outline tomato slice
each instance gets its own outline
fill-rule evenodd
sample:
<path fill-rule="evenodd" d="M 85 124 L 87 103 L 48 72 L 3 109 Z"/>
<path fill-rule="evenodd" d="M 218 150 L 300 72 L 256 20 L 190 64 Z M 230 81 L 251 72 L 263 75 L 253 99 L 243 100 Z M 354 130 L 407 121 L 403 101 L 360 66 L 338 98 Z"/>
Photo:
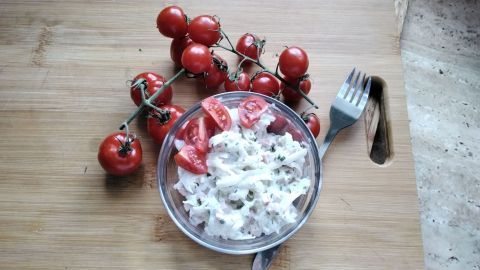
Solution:
<path fill-rule="evenodd" d="M 290 133 L 294 141 L 301 142 L 304 136 L 302 135 L 301 131 L 298 130 L 294 125 L 290 123 L 290 124 L 286 126 L 286 132 Z"/>
<path fill-rule="evenodd" d="M 208 150 L 208 141 L 209 137 L 207 131 L 205 120 L 202 116 L 202 118 L 196 118 L 191 120 L 186 127 L 184 133 L 184 140 L 187 145 L 191 145 L 195 147 L 199 151 L 202 153 L 206 153 Z"/>
<path fill-rule="evenodd" d="M 273 113 L 275 117 L 275 120 L 271 122 L 269 126 L 267 128 L 267 132 L 272 133 L 279 135 L 284 135 L 286 126 L 289 124 L 287 119 L 282 115 L 278 113 Z"/>
<path fill-rule="evenodd" d="M 268 109 L 268 104 L 263 98 L 253 95 L 246 98 L 239 104 L 238 108 L 238 112 L 241 125 L 247 128 L 251 128 L 256 122 L 258 122 L 262 114 Z"/>
<path fill-rule="evenodd" d="M 204 174 L 208 172 L 208 168 L 206 164 L 206 158 L 205 154 L 200 153 L 196 148 L 190 145 L 186 145 L 181 148 L 181 150 L 173 157 L 178 166 L 182 167 L 182 168 L 195 174 Z"/>
<path fill-rule="evenodd" d="M 189 123 L 190 122 L 187 122 L 183 124 L 178 131 L 176 135 L 176 138 L 182 140 L 184 139 L 184 135 L 187 127 Z"/>
<path fill-rule="evenodd" d="M 215 135 L 216 127 L 217 127 L 216 122 L 212 118 L 208 116 L 205 116 L 200 118 L 205 122 L 205 125 L 208 137 L 209 138 L 213 137 Z"/>
<path fill-rule="evenodd" d="M 210 117 L 214 120 L 216 124 L 221 130 L 226 131 L 230 129 L 232 124 L 232 121 L 228 111 L 226 107 L 218 100 L 212 97 L 211 97 L 204 99 L 201 104 L 202 108 L 206 114 L 206 115 Z"/>
<path fill-rule="evenodd" d="M 287 119 L 283 116 L 278 113 L 274 113 L 275 119 L 267 128 L 267 132 L 272 133 L 279 135 L 283 135 L 287 132 L 291 134 L 294 141 L 302 142 L 304 137 L 301 131 L 297 129 L 291 121 Z"/>

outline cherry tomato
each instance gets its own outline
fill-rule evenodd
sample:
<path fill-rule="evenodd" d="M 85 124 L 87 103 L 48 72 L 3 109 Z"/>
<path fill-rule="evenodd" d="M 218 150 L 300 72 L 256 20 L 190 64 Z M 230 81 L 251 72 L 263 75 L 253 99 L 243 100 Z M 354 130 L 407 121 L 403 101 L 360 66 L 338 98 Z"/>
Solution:
<path fill-rule="evenodd" d="M 267 128 L 267 132 L 272 133 L 279 135 L 284 135 L 285 133 L 285 127 L 287 126 L 288 122 L 288 121 L 283 115 L 274 112 L 273 115 L 275 116 L 275 120 L 271 122 Z"/>
<path fill-rule="evenodd" d="M 208 138 L 210 138 L 214 136 L 216 131 L 216 128 L 217 126 L 215 122 L 212 118 L 208 116 L 198 118 L 205 122 L 205 125 L 207 133 Z M 176 135 L 177 138 L 183 140 L 185 140 L 185 138 L 184 138 L 187 127 L 192 120 L 190 120 L 191 121 L 186 122 L 179 130 Z M 199 121 L 194 118 L 193 120 L 195 121 Z"/>
<path fill-rule="evenodd" d="M 285 127 L 285 131 L 291 134 L 293 140 L 300 142 L 302 141 L 303 137 L 302 133 L 291 123 L 290 123 Z"/>
<path fill-rule="evenodd" d="M 202 44 L 206 46 L 210 46 L 216 43 L 220 38 L 220 25 L 218 21 L 215 17 L 207 15 L 196 16 L 189 24 L 188 27 L 188 32 L 191 38 L 194 42 Z"/>
<path fill-rule="evenodd" d="M 226 91 L 228 92 L 233 91 L 249 91 L 250 89 L 250 79 L 247 73 L 245 72 L 241 72 L 238 76 L 237 78 L 226 78 L 224 86 Z"/>
<path fill-rule="evenodd" d="M 313 114 L 315 113 L 310 113 L 308 114 L 304 115 L 303 113 L 302 118 L 312 133 L 315 138 L 318 137 L 318 136 L 320 132 L 320 120 L 317 115 Z"/>
<path fill-rule="evenodd" d="M 262 114 L 266 111 L 268 107 L 268 103 L 262 98 L 257 96 L 250 96 L 241 101 L 238 107 L 238 112 L 241 125 L 247 128 L 251 128 L 260 118 Z"/>
<path fill-rule="evenodd" d="M 193 43 L 183 50 L 181 61 L 183 67 L 189 71 L 195 74 L 199 74 L 205 72 L 207 72 L 210 67 L 212 60 L 212 56 L 207 47 L 201 44 L 197 44 Z"/>
<path fill-rule="evenodd" d="M 286 76 L 292 78 L 298 78 L 305 74 L 308 68 L 309 64 L 308 56 L 304 50 L 296 46 L 292 46 L 284 50 L 281 54 L 279 58 L 279 67 L 281 72 Z"/>
<path fill-rule="evenodd" d="M 152 72 L 145 72 L 138 75 L 133 79 L 132 84 L 130 91 L 131 98 L 138 107 L 142 103 L 141 94 L 141 89 L 140 85 L 134 85 L 139 79 L 143 79 L 146 81 L 144 82 L 145 96 L 146 98 L 150 97 L 162 87 L 167 80 L 162 76 Z M 171 103 L 173 93 L 171 85 L 165 89 L 163 91 L 153 102 L 154 105 L 158 106 Z"/>
<path fill-rule="evenodd" d="M 287 86 L 282 82 L 281 84 L 282 94 L 284 97 L 285 101 L 290 102 L 294 102 L 298 101 L 302 99 L 302 96 L 293 89 Z M 311 89 L 311 80 L 307 78 L 301 79 L 299 83 L 298 79 L 293 79 L 286 77 L 285 80 L 289 82 L 292 86 L 297 86 L 298 84 L 298 89 L 301 90 L 307 96 Z"/>
<path fill-rule="evenodd" d="M 217 125 L 216 124 L 215 120 L 208 116 L 205 116 L 201 118 L 205 123 L 206 128 L 208 137 L 209 138 L 213 137 L 215 134 Z"/>
<path fill-rule="evenodd" d="M 261 46 L 262 41 L 256 36 L 257 35 L 247 33 L 243 35 L 242 35 L 237 42 L 236 46 L 236 50 L 242 54 L 243 54 L 255 60 L 259 58 L 260 53 L 262 49 Z"/>
<path fill-rule="evenodd" d="M 190 120 L 185 129 L 184 134 L 184 140 L 187 145 L 191 145 L 195 147 L 199 152 L 204 153 L 208 152 L 208 142 L 209 138 L 207 132 L 207 130 L 204 118 L 197 118 Z"/>
<path fill-rule="evenodd" d="M 152 111 L 147 120 L 147 130 L 149 134 L 153 139 L 156 144 L 162 144 L 167 134 L 177 120 L 185 111 L 182 107 L 175 105 L 167 105 L 159 107 L 164 110 L 169 111 L 169 118 L 162 115 L 156 111 Z"/>
<path fill-rule="evenodd" d="M 124 176 L 135 172 L 140 166 L 142 158 L 142 148 L 139 140 L 129 136 L 129 141 L 127 142 L 126 134 L 123 132 L 117 132 L 109 135 L 103 140 L 99 147 L 98 154 L 98 160 L 103 169 L 108 173 L 117 176 Z"/>
<path fill-rule="evenodd" d="M 224 60 L 219 56 L 213 53 L 212 58 L 212 62 L 210 66 L 210 67 L 206 73 L 204 73 L 204 82 L 206 87 L 211 89 L 215 89 L 219 87 L 226 79 L 228 75 L 228 65 L 226 61 Z"/>
<path fill-rule="evenodd" d="M 181 8 L 176 6 L 170 6 L 163 9 L 159 14 L 157 18 L 157 27 L 160 33 L 166 37 L 175 38 L 179 38 L 184 36 L 187 34 L 188 26 L 185 14 Z"/>
<path fill-rule="evenodd" d="M 177 165 L 195 174 L 204 174 L 208 172 L 208 170 L 206 162 L 206 158 L 205 154 L 200 153 L 196 148 L 190 145 L 184 145 L 180 150 L 174 157 L 174 159 Z"/>
<path fill-rule="evenodd" d="M 204 99 L 201 103 L 202 108 L 206 115 L 210 117 L 214 120 L 216 124 L 221 130 L 226 131 L 230 129 L 232 124 L 232 121 L 228 111 L 226 107 L 218 100 L 212 97 L 211 97 Z"/>
<path fill-rule="evenodd" d="M 170 55 L 172 60 L 175 64 L 178 67 L 182 67 L 181 60 L 182 54 L 185 48 L 194 43 L 193 42 L 188 36 L 187 36 L 183 36 L 185 37 L 176 38 L 172 40 L 170 48 Z"/>
<path fill-rule="evenodd" d="M 252 91 L 269 96 L 273 96 L 278 95 L 280 87 L 278 82 L 276 78 L 272 74 L 265 72 L 263 72 L 254 77 L 252 84 Z"/>

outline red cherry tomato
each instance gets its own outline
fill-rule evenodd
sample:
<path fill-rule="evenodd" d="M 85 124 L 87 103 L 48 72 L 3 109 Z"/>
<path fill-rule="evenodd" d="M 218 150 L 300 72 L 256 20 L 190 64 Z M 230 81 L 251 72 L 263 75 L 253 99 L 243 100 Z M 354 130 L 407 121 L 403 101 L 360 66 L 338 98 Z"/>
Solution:
<path fill-rule="evenodd" d="M 279 58 L 279 67 L 281 72 L 286 76 L 292 78 L 298 78 L 305 74 L 308 68 L 309 64 L 308 56 L 304 50 L 296 46 L 292 46 L 284 50 L 281 54 Z"/>
<path fill-rule="evenodd" d="M 207 47 L 201 44 L 196 44 L 194 43 L 185 48 L 182 54 L 181 62 L 183 67 L 189 71 L 195 74 L 199 74 L 205 72 L 207 72 L 210 67 L 212 60 L 212 56 Z"/>
<path fill-rule="evenodd" d="M 205 154 L 200 153 L 196 148 L 190 145 L 184 145 L 180 150 L 174 157 L 174 159 L 177 165 L 195 174 L 204 174 L 208 172 L 208 170 L 206 162 L 206 158 Z"/>
<path fill-rule="evenodd" d="M 127 142 L 126 134 L 123 132 L 116 132 L 106 137 L 99 146 L 98 155 L 98 160 L 103 169 L 108 173 L 117 176 L 124 176 L 135 172 L 140 166 L 142 158 L 142 150 L 140 141 L 129 136 L 129 141 Z"/>
<path fill-rule="evenodd" d="M 249 91 L 250 89 L 250 79 L 247 73 L 243 72 L 239 74 L 237 78 L 232 78 L 233 80 L 227 77 L 225 81 L 224 87 L 227 92 L 234 91 Z"/>
<path fill-rule="evenodd" d="M 290 133 L 294 141 L 301 142 L 303 140 L 303 136 L 301 132 L 292 124 L 290 123 L 286 126 L 285 131 L 289 133 Z"/>
<path fill-rule="evenodd" d="M 215 122 L 212 118 L 208 116 L 203 116 L 205 117 L 200 117 L 199 119 L 205 122 L 205 125 L 207 133 L 208 138 L 210 138 L 214 136 L 216 131 L 216 128 L 217 126 Z M 189 125 L 190 121 L 188 121 L 180 128 L 176 135 L 177 138 L 182 140 L 186 139 L 184 138 L 187 127 Z M 197 118 L 193 119 L 194 120 Z"/>
<path fill-rule="evenodd" d="M 283 95 L 286 102 L 296 102 L 302 99 L 302 96 L 293 89 L 287 86 L 282 82 L 281 84 L 282 94 Z M 299 82 L 298 79 L 294 79 L 288 78 L 286 76 L 285 80 L 289 82 L 292 86 L 297 86 L 298 84 L 298 89 L 301 90 L 307 96 L 311 89 L 311 80 L 307 78 L 303 79 Z"/>
<path fill-rule="evenodd" d="M 184 140 L 184 136 L 186 128 L 189 122 L 187 122 L 183 124 L 177 132 L 177 134 L 175 135 L 177 139 L 182 140 Z"/>
<path fill-rule="evenodd" d="M 215 17 L 207 15 L 196 16 L 189 24 L 188 27 L 188 32 L 191 38 L 194 42 L 202 44 L 206 46 L 210 46 L 216 43 L 220 38 L 220 25 L 218 21 Z"/>
<path fill-rule="evenodd" d="M 302 118 L 312 133 L 315 138 L 318 137 L 318 136 L 320 132 L 320 120 L 317 115 L 316 115 L 313 113 L 308 113 L 310 114 L 302 115 Z"/>
<path fill-rule="evenodd" d="M 209 138 L 213 137 L 215 135 L 216 129 L 217 126 L 215 121 L 210 117 L 209 116 L 205 116 L 201 118 L 205 123 L 206 128 L 208 137 Z"/>
<path fill-rule="evenodd" d="M 152 111 L 147 120 L 147 130 L 149 134 L 153 139 L 156 144 L 162 144 L 167 134 L 177 120 L 185 111 L 182 107 L 175 105 L 167 105 L 159 107 L 164 110 L 169 111 L 170 118 L 164 118 L 166 117 L 161 115 L 156 111 Z"/>
<path fill-rule="evenodd" d="M 262 98 L 257 96 L 250 96 L 241 101 L 238 107 L 238 111 L 240 123 L 243 127 L 250 128 L 259 120 L 262 114 L 266 111 L 268 107 L 268 103 Z"/>
<path fill-rule="evenodd" d="M 187 33 L 188 26 L 185 14 L 181 8 L 176 6 L 170 6 L 163 9 L 159 14 L 157 18 L 157 27 L 160 33 L 166 37 L 175 38 L 179 38 L 185 36 Z"/>
<path fill-rule="evenodd" d="M 269 96 L 273 96 L 278 95 L 280 87 L 278 82 L 276 78 L 272 74 L 265 72 L 263 72 L 259 74 L 253 79 L 252 86 L 252 91 Z"/>
<path fill-rule="evenodd" d="M 166 79 L 162 76 L 152 72 L 146 72 L 138 75 L 133 79 L 132 84 L 130 91 L 131 98 L 138 107 L 142 103 L 141 96 L 141 89 L 140 85 L 135 84 L 140 78 L 145 80 L 144 84 L 145 94 L 146 99 L 151 96 L 163 86 L 166 81 Z M 157 106 L 170 103 L 172 99 L 172 87 L 170 86 L 163 90 L 163 91 L 152 103 Z"/>
<path fill-rule="evenodd" d="M 178 67 L 182 67 L 181 60 L 182 54 L 185 48 L 192 44 L 193 44 L 193 42 L 187 35 L 183 37 L 172 39 L 172 40 L 170 48 L 170 55 L 172 60 L 175 64 Z"/>
<path fill-rule="evenodd" d="M 236 46 L 236 50 L 242 54 L 243 54 L 255 60 L 257 60 L 258 59 L 262 49 L 260 43 L 262 42 L 256 35 L 247 33 L 243 35 L 242 35 L 237 42 Z"/>
<path fill-rule="evenodd" d="M 213 53 L 212 58 L 212 62 L 210 65 L 210 67 L 206 73 L 204 73 L 204 81 L 206 88 L 215 89 L 219 87 L 226 79 L 228 75 L 228 65 L 226 61 L 224 60 L 219 56 Z"/>
<path fill-rule="evenodd" d="M 208 152 L 208 142 L 209 138 L 206 125 L 205 118 L 201 117 L 202 118 L 197 118 L 190 120 L 185 129 L 184 134 L 184 140 L 187 145 L 191 145 L 195 147 L 199 152 L 204 153 Z"/>
<path fill-rule="evenodd" d="M 278 113 L 273 113 L 274 117 L 275 115 L 275 120 L 271 122 L 267 128 L 267 132 L 272 133 L 279 135 L 284 135 L 285 133 L 285 127 L 287 126 L 288 122 L 288 120 L 282 115 Z"/>
<path fill-rule="evenodd" d="M 206 115 L 210 117 L 214 120 L 216 124 L 221 130 L 226 131 L 230 129 L 232 124 L 232 121 L 229 113 L 226 107 L 218 100 L 212 97 L 211 97 L 204 99 L 201 104 L 202 108 Z"/>

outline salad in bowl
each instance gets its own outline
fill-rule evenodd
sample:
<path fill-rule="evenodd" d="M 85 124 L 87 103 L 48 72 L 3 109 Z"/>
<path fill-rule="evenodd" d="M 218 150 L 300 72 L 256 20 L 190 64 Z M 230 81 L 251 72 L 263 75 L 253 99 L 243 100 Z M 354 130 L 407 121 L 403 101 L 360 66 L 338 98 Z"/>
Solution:
<path fill-rule="evenodd" d="M 321 162 L 318 156 L 316 141 L 300 117 L 285 105 L 267 96 L 245 92 L 232 92 L 217 95 L 204 100 L 185 113 L 177 122 L 166 137 L 159 156 L 158 171 L 159 190 L 168 212 L 179 228 L 196 242 L 220 252 L 235 254 L 244 254 L 257 252 L 279 244 L 287 239 L 301 227 L 313 210 L 315 194 L 320 191 L 321 181 Z"/>

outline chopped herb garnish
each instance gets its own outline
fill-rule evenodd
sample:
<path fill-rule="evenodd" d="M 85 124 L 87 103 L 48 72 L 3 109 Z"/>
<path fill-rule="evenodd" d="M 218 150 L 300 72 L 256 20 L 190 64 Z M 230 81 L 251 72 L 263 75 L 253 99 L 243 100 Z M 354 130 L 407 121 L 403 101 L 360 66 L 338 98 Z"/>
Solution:
<path fill-rule="evenodd" d="M 285 156 L 282 156 L 280 155 L 275 158 L 281 161 L 284 161 L 286 159 Z"/>
<path fill-rule="evenodd" d="M 207 172 L 207 177 L 210 177 L 211 175 L 211 174 Z"/>
<path fill-rule="evenodd" d="M 219 220 L 220 224 L 225 224 L 225 220 L 221 219 Z"/>
<path fill-rule="evenodd" d="M 238 210 L 239 209 L 241 209 L 244 205 L 243 201 L 239 200 L 235 201 L 231 201 L 231 204 L 232 202 L 234 208 Z"/>
<path fill-rule="evenodd" d="M 271 153 L 272 152 L 275 152 L 276 151 L 275 146 L 275 144 L 272 144 L 270 148 Z"/>
<path fill-rule="evenodd" d="M 252 201 L 254 199 L 254 195 L 253 191 L 249 190 L 248 194 L 247 195 L 247 201 Z"/>
<path fill-rule="evenodd" d="M 201 201 L 198 197 L 197 201 L 198 205 L 201 205 Z"/>

